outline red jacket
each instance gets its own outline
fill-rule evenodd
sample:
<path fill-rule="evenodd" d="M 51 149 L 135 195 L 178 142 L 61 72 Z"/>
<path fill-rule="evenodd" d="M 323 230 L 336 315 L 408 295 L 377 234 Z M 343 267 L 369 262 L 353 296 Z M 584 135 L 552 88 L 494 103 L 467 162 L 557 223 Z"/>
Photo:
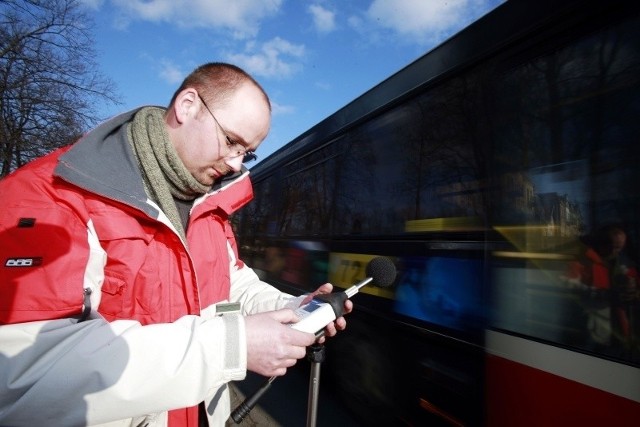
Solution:
<path fill-rule="evenodd" d="M 631 332 L 631 326 L 629 316 L 626 305 L 620 303 L 619 296 L 620 289 L 617 289 L 613 281 L 613 276 L 612 265 L 599 255 L 597 251 L 588 247 L 581 261 L 570 264 L 568 275 L 569 279 L 579 280 L 582 284 L 592 288 L 598 291 L 606 291 L 607 299 L 602 302 L 610 305 L 610 309 L 613 317 L 613 323 L 612 327 L 619 331 L 623 337 L 628 337 Z M 619 273 L 636 282 L 638 278 L 637 270 L 634 265 L 629 265 L 623 257 L 617 261 Z"/>
<path fill-rule="evenodd" d="M 137 163 L 126 140 L 126 123 L 132 119 L 135 110 L 112 119 L 91 132 L 75 144 L 32 162 L 0 181 L 1 204 L 0 221 L 0 325 L 81 316 L 85 307 L 95 309 L 108 320 L 133 319 L 144 325 L 172 322 L 188 314 L 199 315 L 202 309 L 229 297 L 230 281 L 230 247 L 235 257 L 237 266 L 242 268 L 228 216 L 252 199 L 252 190 L 247 171 L 223 182 L 209 194 L 196 201 L 191 212 L 185 244 L 156 205 L 147 200 Z M 188 417 L 197 420 L 197 411 L 191 408 Z"/>

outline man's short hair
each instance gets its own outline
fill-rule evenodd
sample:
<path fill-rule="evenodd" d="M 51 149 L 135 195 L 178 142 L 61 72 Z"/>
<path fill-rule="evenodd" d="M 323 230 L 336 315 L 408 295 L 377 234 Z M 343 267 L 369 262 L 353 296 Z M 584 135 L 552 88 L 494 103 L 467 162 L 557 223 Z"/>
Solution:
<path fill-rule="evenodd" d="M 220 105 L 225 103 L 240 85 L 248 82 L 254 85 L 258 88 L 263 95 L 266 102 L 271 112 L 271 105 L 267 94 L 260 84 L 249 74 L 239 67 L 228 63 L 212 62 L 200 66 L 190 73 L 184 80 L 180 86 L 173 95 L 169 105 L 172 106 L 175 101 L 178 94 L 186 88 L 193 88 L 197 90 L 200 95 L 210 103 Z"/>

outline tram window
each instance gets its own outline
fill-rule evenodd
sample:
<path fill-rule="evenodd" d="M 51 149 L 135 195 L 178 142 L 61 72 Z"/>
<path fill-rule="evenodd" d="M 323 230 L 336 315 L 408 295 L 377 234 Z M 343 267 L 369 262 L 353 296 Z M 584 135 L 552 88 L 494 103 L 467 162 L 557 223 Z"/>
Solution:
<path fill-rule="evenodd" d="M 417 256 L 402 258 L 395 299 L 395 312 L 453 330 L 457 330 L 467 333 L 482 330 L 485 325 L 485 316 L 482 295 L 483 283 L 482 260 L 477 258 L 449 256 L 437 256 L 421 257 Z"/>
<path fill-rule="evenodd" d="M 261 189 L 262 193 L 275 198 L 271 205 L 278 208 L 271 228 L 286 236 L 310 235 L 397 234 L 406 232 L 407 222 L 433 218 L 478 218 L 484 216 L 484 179 L 481 170 L 484 163 L 481 148 L 473 145 L 474 138 L 469 136 L 468 120 L 459 120 L 465 97 L 460 84 L 454 83 L 409 101 L 353 129 L 347 134 L 287 165 L 282 172 L 277 194 Z"/>
<path fill-rule="evenodd" d="M 625 261 L 618 261 L 615 268 L 624 269 L 629 281 L 638 281 L 633 269 L 638 260 L 638 239 L 640 235 L 638 184 L 640 180 L 638 137 L 640 133 L 640 25 L 637 21 L 605 29 L 589 37 L 564 46 L 511 69 L 494 82 L 494 90 L 500 93 L 494 113 L 497 119 L 494 146 L 497 198 L 493 221 L 496 229 L 513 247 L 512 251 L 494 253 L 492 318 L 494 326 L 627 361 L 640 362 L 639 327 L 632 319 L 638 316 L 637 304 L 616 295 L 614 274 L 598 283 L 594 278 L 579 277 L 573 267 L 586 260 L 593 241 L 593 232 L 606 224 L 620 224 L 626 236 Z M 593 264 L 580 266 L 582 272 L 593 275 Z M 600 254 L 603 267 L 609 262 Z"/>
<path fill-rule="evenodd" d="M 345 147 L 340 164 L 345 166 L 340 173 L 340 183 L 335 189 L 338 196 L 334 234 L 397 234 L 407 232 L 407 222 L 441 218 L 478 218 L 484 215 L 485 209 L 482 195 L 485 185 L 482 168 L 484 164 L 482 148 L 474 146 L 467 120 L 461 120 L 465 96 L 455 82 L 408 101 L 376 117 L 350 132 L 340 143 Z"/>

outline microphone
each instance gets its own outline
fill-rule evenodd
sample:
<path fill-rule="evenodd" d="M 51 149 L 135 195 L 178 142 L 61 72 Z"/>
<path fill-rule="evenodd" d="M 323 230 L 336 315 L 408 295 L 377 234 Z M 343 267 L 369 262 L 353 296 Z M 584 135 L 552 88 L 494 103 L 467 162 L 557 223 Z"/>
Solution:
<path fill-rule="evenodd" d="M 396 277 L 396 269 L 394 263 L 389 258 L 380 256 L 370 260 L 366 267 L 366 274 L 368 277 L 354 286 L 358 288 L 353 294 L 349 294 L 349 297 L 356 293 L 361 287 L 370 282 L 381 287 L 387 287 L 392 285 Z M 346 291 L 348 293 L 353 287 Z"/>
<path fill-rule="evenodd" d="M 394 282 L 396 275 L 396 268 L 392 261 L 385 257 L 375 257 L 367 264 L 366 273 L 367 277 L 343 292 L 328 294 L 316 295 L 311 302 L 300 307 L 295 312 L 300 319 L 298 322 L 290 324 L 291 328 L 315 334 L 316 338 L 323 336 L 325 327 L 331 322 L 344 314 L 344 302 L 357 293 L 364 286 L 372 282 L 377 285 L 383 287 L 390 286 Z M 276 377 L 271 377 L 252 395 L 246 399 L 230 414 L 236 424 L 240 424 L 245 417 L 253 408 L 262 395 L 267 391 Z"/>

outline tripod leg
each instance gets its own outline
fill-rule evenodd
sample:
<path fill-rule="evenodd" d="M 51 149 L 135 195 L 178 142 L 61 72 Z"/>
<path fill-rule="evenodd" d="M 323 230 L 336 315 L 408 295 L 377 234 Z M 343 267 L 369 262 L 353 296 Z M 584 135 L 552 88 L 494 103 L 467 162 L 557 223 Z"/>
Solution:
<path fill-rule="evenodd" d="M 308 410 L 307 415 L 307 427 L 315 427 L 317 418 L 318 398 L 319 389 L 320 381 L 320 363 L 314 362 L 311 367 L 311 371 L 309 383 Z"/>
<path fill-rule="evenodd" d="M 307 358 L 311 363 L 311 368 L 309 384 L 308 406 L 307 419 L 307 427 L 315 427 L 316 425 L 318 408 L 318 400 L 320 381 L 320 373 L 321 363 L 325 358 L 325 349 L 323 344 L 315 344 L 307 348 Z"/>

